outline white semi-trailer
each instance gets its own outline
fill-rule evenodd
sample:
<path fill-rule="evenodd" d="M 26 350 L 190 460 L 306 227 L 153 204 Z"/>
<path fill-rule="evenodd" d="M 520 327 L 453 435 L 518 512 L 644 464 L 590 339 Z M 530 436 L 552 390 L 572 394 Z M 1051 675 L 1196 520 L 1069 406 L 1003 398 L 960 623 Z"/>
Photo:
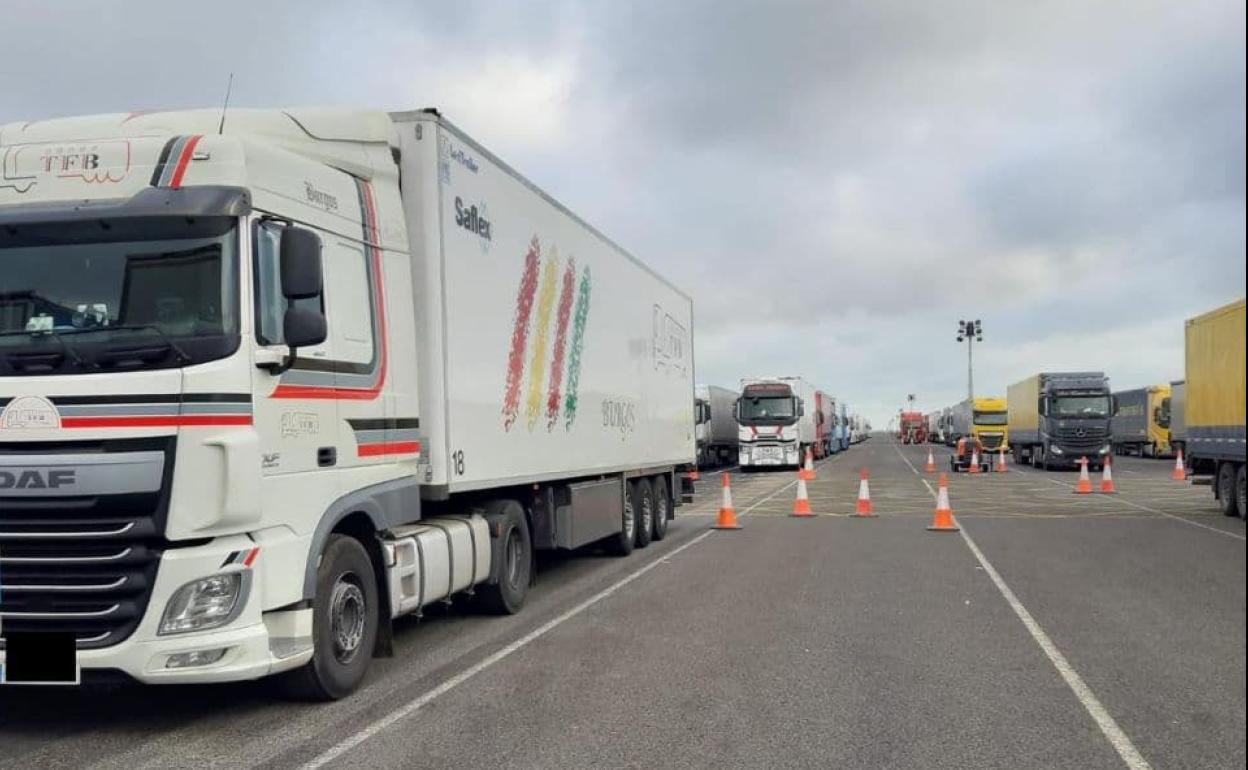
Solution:
<path fill-rule="evenodd" d="M 734 412 L 737 393 L 730 389 L 712 385 L 698 385 L 695 389 L 695 407 L 697 462 L 699 467 L 713 467 L 734 463 L 737 455 L 737 425 Z"/>
<path fill-rule="evenodd" d="M 664 535 L 673 512 L 676 469 L 694 462 L 691 299 L 430 110 L 398 114 L 338 110 L 246 111 L 207 111 L 117 115 L 6 125 L 0 136 L 0 478 L 14 480 L 0 488 L 0 674 L 5 682 L 73 682 L 112 670 L 147 683 L 231 681 L 282 673 L 294 690 L 318 698 L 340 698 L 359 685 L 373 656 L 390 651 L 391 619 L 464 591 L 499 613 L 519 611 L 534 575 L 533 551 L 603 543 L 621 555 Z"/>

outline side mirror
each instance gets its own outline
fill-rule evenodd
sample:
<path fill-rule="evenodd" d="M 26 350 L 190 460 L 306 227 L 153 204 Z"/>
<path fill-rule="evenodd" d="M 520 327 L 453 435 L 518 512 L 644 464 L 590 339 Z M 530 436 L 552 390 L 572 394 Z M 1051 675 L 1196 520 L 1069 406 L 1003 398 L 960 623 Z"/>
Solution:
<path fill-rule="evenodd" d="M 741 400 L 738 396 L 738 398 L 734 399 L 733 406 L 733 410 L 734 418 L 740 423 L 740 404 Z"/>
<path fill-rule="evenodd" d="M 286 345 L 293 351 L 298 348 L 312 346 L 323 343 L 327 336 L 327 323 L 324 315 L 314 310 L 296 306 L 291 306 L 285 312 L 283 319 L 283 332 Z"/>
<path fill-rule="evenodd" d="M 1047 415 L 1046 405 L 1046 401 L 1044 397 L 1040 397 L 1037 402 L 1037 410 L 1039 415 L 1043 416 Z"/>
<path fill-rule="evenodd" d="M 804 416 L 804 402 L 799 398 L 795 398 L 797 407 L 796 412 L 798 417 Z"/>
<path fill-rule="evenodd" d="M 284 296 L 289 300 L 305 299 L 319 296 L 323 289 L 322 247 L 319 236 L 311 230 L 291 226 L 282 231 L 279 248 L 281 288 Z"/>
<path fill-rule="evenodd" d="M 1114 395 L 1111 395 L 1110 400 L 1110 411 L 1111 415 L 1116 415 L 1118 411 L 1119 407 L 1118 397 Z"/>

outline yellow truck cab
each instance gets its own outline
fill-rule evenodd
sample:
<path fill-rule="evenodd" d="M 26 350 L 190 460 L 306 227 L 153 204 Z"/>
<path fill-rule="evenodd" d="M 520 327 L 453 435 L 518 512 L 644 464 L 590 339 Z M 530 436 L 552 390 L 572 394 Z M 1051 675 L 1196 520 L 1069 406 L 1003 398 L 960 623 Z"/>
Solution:
<path fill-rule="evenodd" d="M 971 432 L 974 437 L 978 438 L 986 449 L 995 452 L 1002 448 L 1009 452 L 1007 400 L 1000 397 L 982 398 L 974 398 L 973 404 Z"/>

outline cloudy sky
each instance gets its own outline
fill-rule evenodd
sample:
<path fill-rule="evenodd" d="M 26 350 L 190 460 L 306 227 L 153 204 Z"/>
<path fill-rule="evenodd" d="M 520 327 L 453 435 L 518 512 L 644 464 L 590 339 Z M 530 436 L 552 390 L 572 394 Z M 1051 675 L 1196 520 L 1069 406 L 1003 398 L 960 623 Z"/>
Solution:
<path fill-rule="evenodd" d="M 1245 294 L 1245 7 L 1242 0 L 1087 2 L 759 2 L 652 0 L 633 2 L 440 2 L 217 0 L 207 3 L 6 1 L 3 16 L 5 63 L 0 69 L 0 123 L 83 113 L 215 106 L 233 70 L 237 106 L 349 105 L 404 109 L 438 105 L 456 123 L 695 296 L 698 380 L 729 385 L 750 374 L 802 374 L 838 394 L 881 427 L 912 392 L 925 411 L 958 401 L 966 394 L 965 350 L 954 341 L 958 318 L 982 318 L 986 336 L 976 355 L 976 393 L 1003 394 L 1007 384 L 1038 370 L 1104 368 L 1119 388 L 1181 378 L 1183 319 Z"/>

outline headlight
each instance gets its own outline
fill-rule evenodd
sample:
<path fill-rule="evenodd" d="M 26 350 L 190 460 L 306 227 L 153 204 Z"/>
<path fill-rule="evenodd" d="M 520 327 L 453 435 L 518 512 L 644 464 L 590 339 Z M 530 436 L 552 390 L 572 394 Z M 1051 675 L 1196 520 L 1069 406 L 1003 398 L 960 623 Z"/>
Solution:
<path fill-rule="evenodd" d="M 1049 447 L 1049 451 L 1053 454 L 1058 455 L 1062 455 L 1063 453 L 1060 447 L 1056 446 L 1057 445 L 1053 445 Z"/>
<path fill-rule="evenodd" d="M 241 606 L 244 581 L 243 572 L 237 571 L 194 581 L 179 588 L 167 604 L 158 633 L 163 635 L 205 630 L 223 625 L 236 617 L 235 608 Z"/>
<path fill-rule="evenodd" d="M 1110 450 L 1110 446 L 1104 446 L 1106 447 L 1102 447 L 1099 451 L 1099 454 L 1103 455 L 1108 454 Z"/>

